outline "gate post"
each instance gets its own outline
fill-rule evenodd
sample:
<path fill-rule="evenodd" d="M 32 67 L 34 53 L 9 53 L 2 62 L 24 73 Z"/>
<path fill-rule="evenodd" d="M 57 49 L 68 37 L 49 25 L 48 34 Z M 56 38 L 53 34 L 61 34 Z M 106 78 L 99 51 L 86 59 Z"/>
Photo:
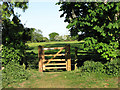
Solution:
<path fill-rule="evenodd" d="M 43 72 L 43 62 L 44 54 L 43 47 L 39 45 L 38 48 L 38 53 L 39 65 L 39 72 Z"/>
<path fill-rule="evenodd" d="M 66 69 L 67 71 L 71 71 L 71 62 L 70 49 L 70 44 L 69 44 L 65 46 L 65 57 L 67 65 L 66 63 Z"/>
<path fill-rule="evenodd" d="M 77 53 L 78 49 L 79 48 L 75 47 L 75 71 L 77 68 L 77 62 L 76 62 L 78 59 Z"/>

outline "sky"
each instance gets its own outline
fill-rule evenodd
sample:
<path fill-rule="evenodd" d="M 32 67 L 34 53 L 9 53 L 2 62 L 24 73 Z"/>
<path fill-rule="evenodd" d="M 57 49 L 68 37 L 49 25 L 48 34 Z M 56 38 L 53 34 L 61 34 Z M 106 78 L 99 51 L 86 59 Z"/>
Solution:
<path fill-rule="evenodd" d="M 32 28 L 40 29 L 42 32 L 43 36 L 49 38 L 49 34 L 53 32 L 56 32 L 60 34 L 58 35 L 69 35 L 69 30 L 65 27 L 69 24 L 67 23 L 65 23 L 64 20 L 66 18 L 62 17 L 64 18 L 60 18 L 60 16 L 62 13 L 63 12 L 59 12 L 60 6 L 58 5 L 54 5 L 56 4 L 55 0 L 51 1 L 52 2 L 45 0 L 46 1 L 41 0 L 37 1 L 39 0 L 32 1 L 34 0 L 30 0 L 28 5 L 28 9 L 24 12 L 23 11 L 19 9 L 15 9 L 16 13 L 17 11 L 19 15 L 20 13 L 21 15 L 20 19 L 22 24 L 25 24 L 25 27 Z"/>

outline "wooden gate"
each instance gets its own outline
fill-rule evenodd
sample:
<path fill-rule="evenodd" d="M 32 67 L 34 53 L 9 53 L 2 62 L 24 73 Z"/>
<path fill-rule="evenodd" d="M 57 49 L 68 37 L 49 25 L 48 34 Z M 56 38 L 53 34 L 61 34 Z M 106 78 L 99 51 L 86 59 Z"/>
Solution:
<path fill-rule="evenodd" d="M 45 48 L 42 46 L 38 46 L 38 51 L 39 65 L 39 72 L 42 72 L 47 69 L 66 69 L 67 71 L 71 71 L 71 62 L 70 49 L 70 45 L 65 45 L 65 47 L 59 47 L 49 48 Z M 44 51 L 47 50 L 54 50 L 55 49 L 59 49 L 59 51 L 55 54 L 45 54 Z M 62 59 L 56 59 L 54 58 L 58 56 L 63 56 L 66 58 Z M 52 56 L 52 58 L 50 59 L 46 59 L 45 56 Z M 65 54 L 61 54 L 61 52 L 64 48 L 65 50 Z M 53 67 L 56 66 L 58 67 Z M 57 63 L 58 62 L 60 63 Z"/>

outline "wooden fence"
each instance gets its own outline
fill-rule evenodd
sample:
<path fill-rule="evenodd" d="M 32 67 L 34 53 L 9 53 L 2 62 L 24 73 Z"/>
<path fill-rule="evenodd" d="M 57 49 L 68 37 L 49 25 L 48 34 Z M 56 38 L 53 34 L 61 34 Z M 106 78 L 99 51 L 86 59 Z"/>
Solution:
<path fill-rule="evenodd" d="M 95 55 L 99 55 L 95 53 L 97 52 L 92 52 L 88 51 L 90 52 L 86 51 L 79 51 L 78 53 L 78 50 L 81 50 L 77 47 L 75 47 L 74 51 L 75 49 L 75 69 L 77 69 L 77 66 L 78 54 L 82 55 L 84 54 Z"/>
<path fill-rule="evenodd" d="M 47 69 L 66 69 L 67 71 L 71 71 L 71 62 L 70 49 L 70 45 L 65 45 L 65 47 L 59 47 L 45 48 L 42 46 L 38 46 L 38 51 L 39 65 L 39 72 L 42 72 Z M 55 54 L 45 54 L 45 52 L 43 51 L 48 50 L 55 50 L 56 49 L 61 49 Z M 63 56 L 66 58 L 62 59 L 56 59 L 54 58 L 58 56 Z M 61 52 L 64 48 L 65 50 L 65 54 L 61 54 Z M 52 56 L 52 58 L 50 59 L 46 59 L 45 56 L 50 57 L 48 56 Z M 55 63 L 59 61 L 59 62 L 63 62 L 61 63 Z M 60 67 L 55 67 L 55 66 L 59 66 Z"/>

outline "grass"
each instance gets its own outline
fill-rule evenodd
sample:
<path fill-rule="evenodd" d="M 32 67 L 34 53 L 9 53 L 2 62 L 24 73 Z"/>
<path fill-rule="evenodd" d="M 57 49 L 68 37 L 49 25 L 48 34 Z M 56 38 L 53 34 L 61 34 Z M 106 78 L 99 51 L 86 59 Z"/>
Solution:
<path fill-rule="evenodd" d="M 12 87 L 13 88 L 118 88 L 118 78 L 116 77 L 114 77 L 102 74 L 96 73 L 81 73 L 77 71 L 63 72 L 45 72 L 41 73 L 37 71 L 33 70 L 31 70 L 31 74 L 32 76 L 27 80 L 21 83 L 15 83 L 8 86 L 8 88 Z"/>
<path fill-rule="evenodd" d="M 81 43 L 78 41 L 63 41 L 59 42 L 58 40 L 58 42 L 55 41 L 51 42 L 46 42 L 34 43 L 27 43 L 25 44 L 31 47 L 34 46 L 35 47 L 40 45 L 44 46 L 45 45 L 51 44 L 49 45 L 58 44 L 66 44 L 70 43 L 68 44 L 73 43 Z M 85 41 L 80 41 L 83 42 Z"/>

